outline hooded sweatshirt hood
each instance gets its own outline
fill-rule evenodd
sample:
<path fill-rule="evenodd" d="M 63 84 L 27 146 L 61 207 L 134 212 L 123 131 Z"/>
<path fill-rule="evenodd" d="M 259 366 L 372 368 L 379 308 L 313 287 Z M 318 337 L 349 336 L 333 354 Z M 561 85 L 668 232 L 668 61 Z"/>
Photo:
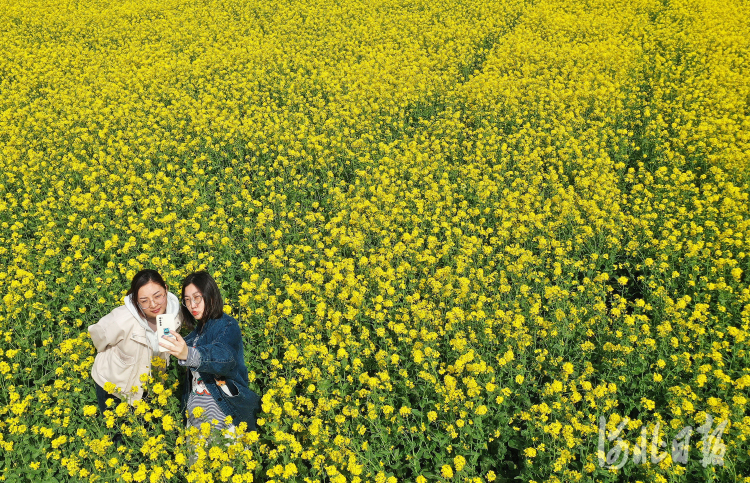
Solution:
<path fill-rule="evenodd" d="M 145 330 L 151 344 L 154 355 L 159 355 L 159 346 L 156 334 L 149 325 L 147 320 L 141 316 L 137 308 L 133 303 L 130 296 L 126 295 L 124 298 L 124 304 L 133 316 Z M 178 298 L 170 292 L 167 292 L 167 304 L 166 313 L 171 314 L 178 315 L 180 310 L 180 304 Z"/>

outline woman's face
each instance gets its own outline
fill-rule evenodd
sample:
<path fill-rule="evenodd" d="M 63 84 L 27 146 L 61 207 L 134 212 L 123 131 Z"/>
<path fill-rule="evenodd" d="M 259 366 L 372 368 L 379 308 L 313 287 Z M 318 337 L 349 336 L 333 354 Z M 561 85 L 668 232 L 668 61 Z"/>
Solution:
<path fill-rule="evenodd" d="M 203 298 L 201 293 L 195 285 L 191 284 L 183 290 L 184 297 L 183 302 L 196 320 L 200 320 L 203 315 L 205 307 Z"/>
<path fill-rule="evenodd" d="M 158 315 L 166 313 L 167 303 L 167 294 L 165 288 L 154 282 L 150 282 L 138 289 L 137 302 L 147 318 L 154 318 Z"/>

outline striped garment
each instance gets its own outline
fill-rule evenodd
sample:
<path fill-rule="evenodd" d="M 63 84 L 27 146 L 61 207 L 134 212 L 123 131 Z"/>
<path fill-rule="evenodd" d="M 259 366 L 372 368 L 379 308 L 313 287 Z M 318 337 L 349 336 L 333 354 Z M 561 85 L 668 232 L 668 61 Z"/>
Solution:
<path fill-rule="evenodd" d="M 214 398 L 209 392 L 202 380 L 198 371 L 194 369 L 200 366 L 201 360 L 200 352 L 194 347 L 188 347 L 188 355 L 185 361 L 179 361 L 180 365 L 188 367 L 192 375 L 192 389 L 188 399 L 187 407 L 188 413 L 188 424 L 199 428 L 202 422 L 206 422 L 210 423 L 214 419 L 219 422 L 212 427 L 219 429 L 224 429 L 226 425 L 223 420 L 227 417 L 220 408 Z M 193 417 L 193 409 L 200 406 L 204 411 L 200 418 Z"/>

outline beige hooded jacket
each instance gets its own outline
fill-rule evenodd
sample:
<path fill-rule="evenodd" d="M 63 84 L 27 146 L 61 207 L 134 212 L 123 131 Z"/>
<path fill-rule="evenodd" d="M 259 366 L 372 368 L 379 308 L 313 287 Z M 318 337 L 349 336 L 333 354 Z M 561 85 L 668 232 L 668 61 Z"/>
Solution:
<path fill-rule="evenodd" d="M 140 378 L 142 374 L 151 374 L 151 358 L 155 356 L 161 357 L 165 362 L 165 368 L 169 363 L 169 352 L 159 353 L 157 336 L 146 320 L 142 318 L 127 295 L 123 305 L 117 308 L 88 328 L 92 341 L 98 352 L 91 370 L 92 379 L 103 388 L 107 382 L 111 382 L 118 388 L 113 394 L 131 404 L 143 397 L 143 388 Z M 167 314 L 177 314 L 178 329 L 181 324 L 180 305 L 176 296 L 168 291 Z"/>

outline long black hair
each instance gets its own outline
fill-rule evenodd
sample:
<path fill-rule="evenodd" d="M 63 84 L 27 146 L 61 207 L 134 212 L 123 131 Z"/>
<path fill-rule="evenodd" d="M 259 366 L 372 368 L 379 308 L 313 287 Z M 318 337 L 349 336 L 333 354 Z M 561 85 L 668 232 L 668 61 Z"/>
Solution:
<path fill-rule="evenodd" d="M 163 287 L 168 292 L 167 286 L 161 275 L 155 270 L 149 269 L 145 269 L 138 272 L 132 279 L 131 284 L 126 296 L 129 296 L 132 303 L 138 311 L 140 316 L 146 319 L 146 317 L 137 300 L 139 289 L 151 282 L 153 282 Z"/>
<path fill-rule="evenodd" d="M 207 320 L 222 318 L 223 312 L 223 299 L 217 284 L 208 272 L 204 271 L 199 271 L 191 274 L 186 277 L 182 283 L 181 298 L 183 302 L 181 308 L 183 319 L 191 330 L 196 328 L 200 331 Z M 190 311 L 184 303 L 185 293 L 185 288 L 191 284 L 195 286 L 203 297 L 204 307 L 203 313 L 200 319 L 195 319 Z"/>

